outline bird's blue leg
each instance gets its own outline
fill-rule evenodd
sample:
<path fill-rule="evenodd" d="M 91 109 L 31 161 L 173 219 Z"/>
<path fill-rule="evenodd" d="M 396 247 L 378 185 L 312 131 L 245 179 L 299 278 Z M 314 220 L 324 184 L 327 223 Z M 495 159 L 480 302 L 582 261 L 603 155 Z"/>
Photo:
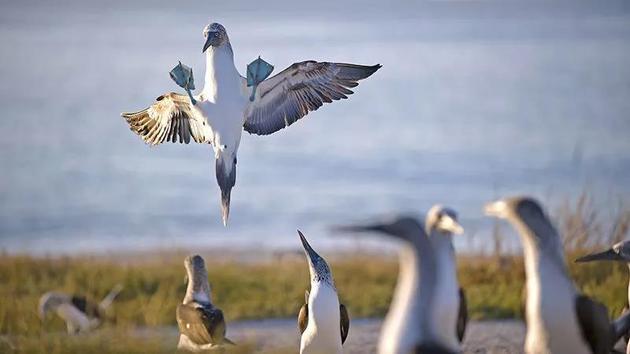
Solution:
<path fill-rule="evenodd" d="M 197 102 L 193 97 L 189 88 L 187 87 L 186 86 L 186 91 L 188 94 L 192 104 L 195 105 L 196 105 Z"/>

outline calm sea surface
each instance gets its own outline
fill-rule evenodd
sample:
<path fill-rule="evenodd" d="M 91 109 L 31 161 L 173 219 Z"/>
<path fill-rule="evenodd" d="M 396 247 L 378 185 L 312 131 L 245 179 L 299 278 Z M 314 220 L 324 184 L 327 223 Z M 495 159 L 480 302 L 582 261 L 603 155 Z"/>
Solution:
<path fill-rule="evenodd" d="M 528 193 L 554 205 L 588 190 L 605 209 L 619 200 L 630 201 L 630 6 L 627 2 L 559 3 L 553 6 L 512 2 L 430 2 L 409 7 L 365 2 L 311 6 L 276 3 L 264 10 L 249 8 L 248 2 L 195 2 L 184 5 L 155 3 L 3 2 L 0 23 L 0 248 L 10 252 L 50 253 L 208 247 L 298 248 L 295 228 L 300 228 L 321 247 L 352 246 L 355 239 L 337 240 L 327 232 L 327 226 L 400 211 L 422 213 L 434 203 L 443 203 L 458 209 L 464 227 L 477 235 L 473 240 L 459 239 L 458 248 L 485 247 L 489 222 L 482 217 L 481 203 L 505 194 Z M 260 55 L 280 70 L 294 62 L 309 59 L 384 65 L 382 69 L 355 89 L 351 99 L 326 106 L 287 129 L 268 137 L 243 135 L 229 228 L 222 227 L 211 147 L 199 145 L 167 145 L 151 148 L 130 132 L 119 112 L 144 108 L 163 92 L 180 89 L 168 78 L 168 72 L 179 60 L 193 67 L 200 87 L 204 69 L 202 28 L 211 19 L 226 25 L 234 50 L 237 67 L 243 72 L 247 63 Z"/>

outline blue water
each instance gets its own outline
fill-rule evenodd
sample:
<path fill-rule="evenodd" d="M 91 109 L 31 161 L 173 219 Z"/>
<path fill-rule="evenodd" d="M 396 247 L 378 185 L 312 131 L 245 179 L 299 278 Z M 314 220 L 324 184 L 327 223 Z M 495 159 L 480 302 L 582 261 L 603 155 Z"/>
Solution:
<path fill-rule="evenodd" d="M 185 4 L 144 2 L 129 5 L 124 2 L 90 3 L 67 1 L 50 3 L 6 2 L 0 13 L 0 108 L 0 248 L 10 252 L 54 253 L 113 252 L 124 249 L 219 247 L 298 248 L 295 229 L 299 227 L 319 245 L 353 245 L 353 239 L 339 241 L 327 232 L 327 226 L 400 211 L 422 213 L 434 203 L 446 203 L 459 211 L 464 227 L 476 235 L 474 242 L 459 239 L 458 248 L 484 247 L 489 223 L 481 217 L 481 203 L 505 194 L 530 193 L 553 205 L 588 190 L 604 208 L 609 201 L 630 200 L 630 5 L 626 2 L 570 2 L 544 3 L 454 1 L 430 2 L 415 5 L 351 2 L 298 6 L 294 2 L 276 3 L 263 10 L 262 3 L 197 1 Z M 119 112 L 144 108 L 163 92 L 178 89 L 166 74 L 180 60 L 194 68 L 196 78 L 203 78 L 202 28 L 209 20 L 223 22 L 231 38 L 237 65 L 243 72 L 247 63 L 261 54 L 279 70 L 297 61 L 312 59 L 384 65 L 380 71 L 357 87 L 350 99 L 323 107 L 287 129 L 268 137 L 243 135 L 229 228 L 222 227 L 211 149 L 201 145 L 166 145 L 151 149 L 129 131 Z"/>

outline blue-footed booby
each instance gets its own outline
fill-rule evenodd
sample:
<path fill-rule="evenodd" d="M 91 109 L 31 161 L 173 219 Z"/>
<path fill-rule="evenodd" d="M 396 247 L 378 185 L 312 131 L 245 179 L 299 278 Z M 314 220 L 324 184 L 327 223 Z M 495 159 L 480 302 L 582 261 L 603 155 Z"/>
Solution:
<path fill-rule="evenodd" d="M 437 329 L 435 334 L 440 338 L 438 342 L 455 352 L 461 352 L 460 344 L 463 340 L 468 319 L 467 306 L 464 290 L 459 285 L 457 277 L 457 267 L 452 239 L 452 234 L 462 234 L 464 230 L 457 220 L 457 215 L 454 210 L 440 205 L 434 205 L 426 215 L 425 224 L 426 232 L 431 243 L 436 263 L 436 280 L 432 303 L 432 321 Z"/>
<path fill-rule="evenodd" d="M 221 191 L 222 220 L 225 226 L 229 217 L 231 189 L 235 186 L 237 155 L 243 129 L 250 134 L 268 135 L 287 127 L 326 103 L 346 98 L 354 92 L 349 89 L 357 86 L 359 81 L 368 77 L 378 70 L 382 65 L 367 66 L 343 63 L 308 61 L 295 63 L 279 73 L 253 86 L 248 87 L 246 78 L 241 76 L 235 66 L 233 50 L 225 28 L 220 23 L 211 23 L 203 29 L 205 40 L 202 50 L 206 56 L 205 86 L 201 92 L 192 99 L 185 95 L 171 92 L 158 97 L 155 103 L 141 111 L 122 114 L 132 130 L 148 144 L 156 145 L 167 141 L 188 143 L 192 140 L 198 143 L 211 144 L 214 151 L 216 179 Z"/>
<path fill-rule="evenodd" d="M 593 253 L 576 259 L 576 262 L 609 261 L 625 263 L 630 269 L 630 241 L 623 241 L 613 245 L 610 249 L 602 252 Z M 628 312 L 630 301 L 630 281 L 628 287 L 628 292 L 627 297 L 628 301 L 625 306 L 622 315 L 613 322 L 613 327 L 615 335 L 614 342 L 615 342 L 625 335 L 625 340 L 627 344 L 626 349 L 626 353 L 630 354 L 630 341 L 628 340 L 628 336 L 630 329 L 630 312 Z"/>
<path fill-rule="evenodd" d="M 67 330 L 69 334 L 73 334 L 91 331 L 101 325 L 105 318 L 105 313 L 122 289 L 122 285 L 119 284 L 114 287 L 103 299 L 99 304 L 93 302 L 82 295 L 70 295 L 58 292 L 48 292 L 42 295 L 39 301 L 38 311 L 41 319 L 44 320 L 48 312 L 54 312 L 66 322 Z"/>
<path fill-rule="evenodd" d="M 298 230 L 299 235 L 308 261 L 310 277 L 310 291 L 306 291 L 305 303 L 300 310 L 298 317 L 298 326 L 301 333 L 300 354 L 342 354 L 342 346 L 346 339 L 349 331 L 349 317 L 345 306 L 339 303 L 338 297 L 331 270 L 325 260 L 315 252 L 302 233 Z"/>
<path fill-rule="evenodd" d="M 613 332 L 605 306 L 578 292 L 569 276 L 566 268 L 561 240 L 556 230 L 537 201 L 528 197 L 511 197 L 486 204 L 485 209 L 486 215 L 504 219 L 510 222 L 519 234 L 523 248 L 526 278 L 525 319 L 527 326 L 524 352 L 531 354 L 546 353 L 592 353 L 601 354 L 610 352 L 613 345 Z"/>
<path fill-rule="evenodd" d="M 438 332 L 444 326 L 434 323 L 433 301 L 437 279 L 437 267 L 436 256 L 423 224 L 414 217 L 402 216 L 393 220 L 371 224 L 335 227 L 337 231 L 352 232 L 379 232 L 400 239 L 404 242 L 399 254 L 399 270 L 398 279 L 392 302 L 383 324 L 378 344 L 378 354 L 441 353 L 455 353 L 450 347 L 450 336 L 455 334 L 456 328 L 454 323 L 449 324 L 448 334 L 449 339 L 446 343 L 442 341 L 442 337 Z"/>
<path fill-rule="evenodd" d="M 230 340 L 225 337 L 226 331 L 226 325 L 222 311 L 212 304 L 211 288 L 208 280 L 208 276 L 204 261 L 202 257 L 198 255 L 186 257 L 184 264 L 187 272 L 187 279 L 188 281 L 186 293 L 182 303 L 176 308 L 176 317 L 180 334 L 178 349 L 188 350 L 194 352 L 202 351 L 215 348 L 225 344 L 233 344 Z"/>

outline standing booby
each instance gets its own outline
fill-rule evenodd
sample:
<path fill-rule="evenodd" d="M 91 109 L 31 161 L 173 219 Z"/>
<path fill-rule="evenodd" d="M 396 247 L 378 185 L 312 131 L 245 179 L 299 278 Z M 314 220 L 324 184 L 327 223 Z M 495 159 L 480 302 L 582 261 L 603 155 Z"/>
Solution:
<path fill-rule="evenodd" d="M 436 261 L 431 242 L 421 222 L 412 217 L 403 216 L 387 222 L 365 225 L 359 225 L 336 227 L 337 230 L 347 232 L 380 232 L 405 241 L 399 253 L 399 270 L 398 279 L 392 302 L 385 318 L 379 339 L 378 348 L 378 354 L 392 354 L 429 353 L 433 354 L 448 353 L 455 353 L 448 344 L 441 341 L 442 337 L 437 333 L 442 326 L 437 326 L 433 321 L 433 298 L 436 281 Z M 454 323 L 452 327 L 447 331 L 454 334 L 455 330 Z"/>
<path fill-rule="evenodd" d="M 202 351 L 210 349 L 226 344 L 233 344 L 230 340 L 225 337 L 226 331 L 226 326 L 223 314 L 221 310 L 212 304 L 211 289 L 208 280 L 208 276 L 204 261 L 202 257 L 198 255 L 186 257 L 184 264 L 187 274 L 188 283 L 186 293 L 182 303 L 176 308 L 176 317 L 180 335 L 178 349 L 188 350 L 194 352 Z"/>
<path fill-rule="evenodd" d="M 623 241 L 613 245 L 610 249 L 602 252 L 594 253 L 576 259 L 576 262 L 608 261 L 623 262 L 630 268 L 630 241 Z M 613 322 L 613 326 L 615 335 L 614 342 L 623 336 L 627 336 L 630 329 L 630 312 L 626 311 L 629 307 L 628 304 L 630 304 L 630 281 L 628 287 L 628 293 L 627 297 L 628 301 L 624 308 L 624 312 L 618 319 Z M 627 343 L 626 353 L 630 354 L 630 342 L 627 337 L 625 339 Z"/>
<path fill-rule="evenodd" d="M 464 230 L 457 220 L 457 215 L 454 210 L 436 204 L 428 212 L 425 221 L 426 232 L 431 243 L 436 263 L 436 280 L 431 308 L 433 312 L 432 321 L 437 329 L 436 334 L 439 338 L 439 342 L 455 352 L 461 352 L 461 347 L 468 319 L 467 306 L 464 290 L 459 286 L 457 275 L 457 267 L 452 239 L 453 234 L 462 234 Z"/>
<path fill-rule="evenodd" d="M 523 246 L 526 277 L 526 293 L 525 316 L 527 327 L 525 346 L 525 353 L 608 353 L 613 344 L 612 332 L 606 307 L 584 295 L 578 293 L 568 274 L 564 260 L 564 253 L 559 235 L 538 203 L 533 199 L 526 197 L 512 197 L 489 203 L 484 207 L 486 215 L 508 220 L 518 232 Z"/>
<path fill-rule="evenodd" d="M 300 310 L 298 317 L 298 326 L 301 333 L 300 354 L 342 354 L 342 346 L 346 339 L 349 331 L 349 317 L 345 306 L 339 302 L 331 270 L 325 260 L 314 251 L 302 233 L 298 230 L 299 235 L 308 261 L 310 277 L 310 292 L 306 290 L 305 303 Z"/>
<path fill-rule="evenodd" d="M 342 63 L 307 61 L 296 63 L 278 74 L 259 83 L 251 101 L 252 92 L 256 86 L 248 87 L 246 78 L 241 76 L 235 66 L 233 50 L 225 28 L 220 23 L 211 23 L 204 28 L 203 34 L 206 39 L 202 50 L 206 56 L 205 86 L 200 94 L 191 99 L 186 95 L 170 93 L 159 96 L 154 104 L 139 112 L 122 114 L 134 132 L 150 145 L 156 145 L 167 141 L 184 143 L 195 142 L 212 144 L 214 150 L 216 179 L 221 190 L 222 219 L 225 226 L 228 221 L 231 190 L 236 180 L 237 153 L 243 129 L 251 134 L 268 135 L 291 125 L 311 111 L 316 110 L 325 103 L 346 98 L 354 92 L 349 89 L 358 85 L 358 81 L 367 78 L 379 69 L 380 65 L 366 66 Z"/>
<path fill-rule="evenodd" d="M 48 312 L 53 311 L 66 322 L 67 330 L 69 334 L 74 334 L 88 332 L 96 328 L 101 325 L 105 318 L 105 312 L 111 305 L 116 296 L 120 293 L 123 287 L 119 284 L 114 287 L 103 299 L 100 303 L 94 303 L 82 295 L 70 295 L 63 293 L 50 291 L 42 295 L 39 301 L 38 311 L 41 319 L 44 320 Z"/>

